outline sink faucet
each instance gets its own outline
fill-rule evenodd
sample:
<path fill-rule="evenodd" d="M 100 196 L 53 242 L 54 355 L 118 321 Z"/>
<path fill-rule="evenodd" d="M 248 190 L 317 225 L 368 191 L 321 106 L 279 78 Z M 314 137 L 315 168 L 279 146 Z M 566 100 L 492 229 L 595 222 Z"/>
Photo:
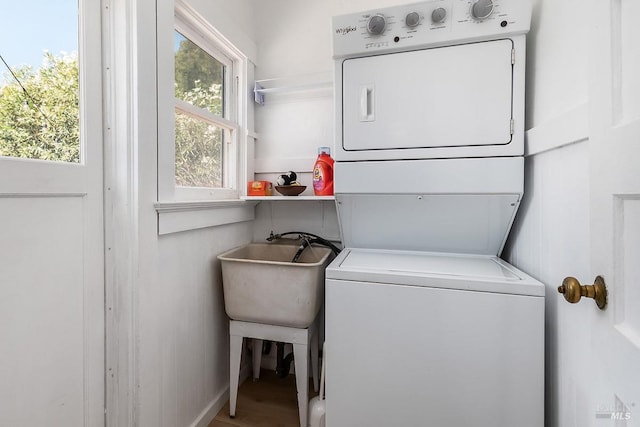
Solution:
<path fill-rule="evenodd" d="M 266 238 L 266 240 L 270 242 L 274 240 L 277 240 L 283 237 L 279 234 L 274 234 L 273 231 L 271 231 L 269 237 Z"/>
<path fill-rule="evenodd" d="M 299 247 L 291 261 L 292 263 L 296 263 L 302 254 L 305 249 L 312 243 L 308 238 L 304 237 Z"/>
<path fill-rule="evenodd" d="M 330 248 L 337 257 L 341 250 L 335 245 L 331 242 L 321 237 L 311 233 L 294 231 L 279 234 L 275 234 L 271 230 L 269 237 L 265 238 L 269 242 L 283 238 L 284 236 L 297 234 L 299 239 L 303 239 L 303 242 L 298 250 L 300 253 L 308 246 L 312 244 L 318 244 Z M 299 257 L 298 253 L 295 254 Z"/>

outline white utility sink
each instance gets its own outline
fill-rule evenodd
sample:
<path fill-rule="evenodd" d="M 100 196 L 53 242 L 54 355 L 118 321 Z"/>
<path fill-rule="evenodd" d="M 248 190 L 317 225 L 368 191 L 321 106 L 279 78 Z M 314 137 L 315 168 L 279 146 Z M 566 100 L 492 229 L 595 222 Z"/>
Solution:
<path fill-rule="evenodd" d="M 234 320 L 300 328 L 306 328 L 313 323 L 322 305 L 324 298 L 324 272 L 331 259 L 332 252 L 330 248 L 310 246 L 305 249 L 296 263 L 291 262 L 298 249 L 298 245 L 278 243 L 250 243 L 244 246 L 229 251 L 218 256 L 222 266 L 224 296 L 227 315 Z"/>

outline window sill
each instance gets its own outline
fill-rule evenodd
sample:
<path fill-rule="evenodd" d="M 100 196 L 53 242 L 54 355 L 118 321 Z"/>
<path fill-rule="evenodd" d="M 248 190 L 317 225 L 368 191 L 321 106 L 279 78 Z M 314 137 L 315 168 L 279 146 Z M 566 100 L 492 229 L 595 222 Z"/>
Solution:
<path fill-rule="evenodd" d="M 236 199 L 236 200 L 201 201 L 175 202 L 159 202 L 154 204 L 158 217 L 158 234 L 162 235 L 198 229 L 218 226 L 255 220 L 255 212 L 254 208 L 257 202 Z"/>

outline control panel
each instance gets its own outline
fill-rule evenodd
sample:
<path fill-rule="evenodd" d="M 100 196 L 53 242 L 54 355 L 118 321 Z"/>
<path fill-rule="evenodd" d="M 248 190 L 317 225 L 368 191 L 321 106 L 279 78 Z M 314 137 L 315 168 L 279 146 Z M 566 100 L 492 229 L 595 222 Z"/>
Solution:
<path fill-rule="evenodd" d="M 528 33 L 531 17 L 531 0 L 429 0 L 422 2 L 333 17 L 333 44 L 334 58 L 364 54 L 368 55 L 393 51 L 416 49 L 445 43 L 450 44 L 457 41 L 461 43 Z"/>

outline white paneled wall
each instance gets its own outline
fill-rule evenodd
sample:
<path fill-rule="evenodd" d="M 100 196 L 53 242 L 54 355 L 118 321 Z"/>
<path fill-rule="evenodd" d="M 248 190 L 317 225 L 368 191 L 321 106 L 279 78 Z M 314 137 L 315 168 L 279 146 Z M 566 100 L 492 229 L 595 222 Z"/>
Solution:
<path fill-rule="evenodd" d="M 280 95 L 267 95 L 267 103 L 262 106 L 256 106 L 256 127 L 259 137 L 255 145 L 256 172 L 260 174 L 277 174 L 292 170 L 298 173 L 302 173 L 299 180 L 305 185 L 311 186 L 311 173 L 317 154 L 317 147 L 324 146 L 333 147 L 333 100 L 329 91 L 329 95 L 306 97 L 301 93 L 295 97 Z M 313 195 L 313 190 L 310 186 L 304 195 Z M 256 176 L 256 179 L 271 179 L 266 176 Z"/>
<path fill-rule="evenodd" d="M 338 226 L 337 212 L 333 201 L 277 201 L 273 202 L 267 201 L 259 204 L 256 208 L 256 219 L 254 223 L 254 241 L 264 241 L 271 231 L 275 233 L 282 233 L 290 231 L 304 231 L 319 235 L 333 241 L 340 241 L 340 236 Z"/>
<path fill-rule="evenodd" d="M 165 128 L 157 122 L 154 80 L 148 77 L 155 75 L 155 25 L 156 7 L 164 14 L 174 3 L 144 0 L 136 2 L 139 21 L 139 55 L 144 58 L 138 63 L 137 98 L 137 143 L 132 168 L 137 175 L 133 180 L 138 204 L 133 210 L 140 216 L 135 225 L 138 240 L 128 248 L 134 268 L 135 284 L 130 295 L 122 295 L 123 299 L 132 298 L 133 371 L 133 396 L 124 396 L 133 403 L 133 426 L 206 426 L 228 399 L 228 320 L 224 310 L 220 266 L 216 258 L 218 254 L 252 240 L 253 224 L 249 221 L 162 235 L 158 235 L 158 215 L 154 206 L 157 201 L 157 133 Z M 228 36 L 231 41 L 255 56 L 253 15 L 254 1 L 188 0 L 188 5 Z M 215 215 L 220 211 L 213 210 L 208 214 Z"/>
<path fill-rule="evenodd" d="M 586 283 L 593 279 L 590 269 L 589 183 L 589 151 L 587 129 L 588 74 L 587 69 L 587 10 L 579 0 L 558 2 L 550 0 L 537 0 L 534 4 L 533 23 L 527 46 L 527 138 L 528 152 L 537 153 L 526 158 L 525 195 L 504 254 L 506 259 L 546 284 L 546 383 L 545 390 L 546 408 L 545 425 L 549 427 L 575 427 L 589 425 L 593 413 L 585 409 L 583 403 L 589 395 L 588 367 L 584 365 L 584 353 L 590 349 L 590 331 L 580 326 L 588 323 L 590 305 L 567 304 L 556 290 L 566 276 L 575 276 Z"/>
<path fill-rule="evenodd" d="M 228 399 L 228 320 L 224 309 L 220 265 L 216 258 L 217 254 L 251 241 L 251 223 L 239 223 L 231 225 L 172 234 L 160 237 L 157 243 L 157 282 L 148 284 L 140 296 L 140 361 L 139 372 L 141 389 L 139 415 L 140 425 L 167 426 L 188 426 L 194 423 L 210 420 Z"/>
<path fill-rule="evenodd" d="M 583 354 L 589 347 L 590 337 L 589 329 L 580 327 L 588 322 L 591 305 L 585 304 L 569 305 L 556 290 L 566 276 L 574 275 L 584 282 L 592 279 L 590 270 L 589 207 L 589 151 L 588 142 L 581 142 L 527 158 L 525 199 L 513 228 L 504 256 L 507 260 L 546 284 L 546 316 L 545 369 L 546 426 L 583 426 L 588 424 L 584 416 L 593 415 L 578 406 L 589 385 L 589 378 L 583 374 L 588 371 Z"/>

